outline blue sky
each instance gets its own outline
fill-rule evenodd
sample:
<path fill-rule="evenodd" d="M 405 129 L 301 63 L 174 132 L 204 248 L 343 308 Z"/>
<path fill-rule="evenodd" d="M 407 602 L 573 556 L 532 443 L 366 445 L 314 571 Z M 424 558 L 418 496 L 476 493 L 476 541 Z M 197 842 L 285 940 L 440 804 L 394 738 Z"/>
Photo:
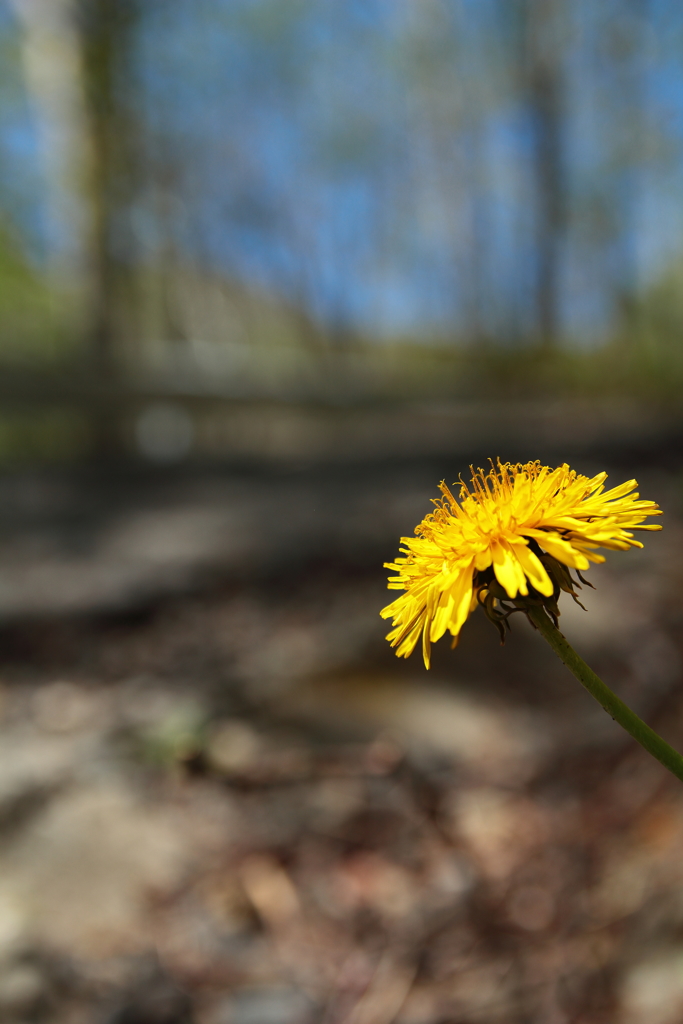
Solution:
<path fill-rule="evenodd" d="M 303 303 L 322 322 L 376 334 L 467 335 L 474 317 L 487 333 L 514 340 L 532 328 L 535 249 L 535 211 L 529 112 L 518 89 L 519 71 L 512 0 L 362 0 L 144 0 L 131 81 L 147 165 L 127 216 L 136 241 L 131 259 L 151 260 L 169 234 L 181 257 Z M 650 0 L 644 21 L 631 19 L 624 0 L 567 2 L 562 62 L 564 109 L 562 140 L 568 222 L 561 243 L 561 312 L 567 336 L 591 344 L 609 331 L 620 290 L 634 281 L 642 291 L 679 257 L 683 235 L 683 10 L 669 0 Z M 44 251 L 44 180 L 34 120 L 22 86 L 16 29 L 4 0 L 0 0 L 3 86 L 0 97 L 0 207 L 37 260 Z M 155 200 L 159 172 L 173 196 L 168 224 L 158 224 Z"/>

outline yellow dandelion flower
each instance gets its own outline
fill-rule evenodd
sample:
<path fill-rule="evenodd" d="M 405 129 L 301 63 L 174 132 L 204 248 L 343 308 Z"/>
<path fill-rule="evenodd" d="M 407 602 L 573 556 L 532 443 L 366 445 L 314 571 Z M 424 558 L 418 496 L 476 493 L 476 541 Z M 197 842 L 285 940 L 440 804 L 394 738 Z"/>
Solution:
<path fill-rule="evenodd" d="M 606 472 L 590 478 L 571 470 L 566 464 L 554 469 L 535 462 L 513 465 L 499 462 L 488 471 L 473 469 L 470 487 L 461 482 L 458 501 L 443 481 L 440 486 L 442 497 L 433 501 L 436 507 L 415 529 L 416 537 L 400 539 L 402 556 L 385 566 L 398 574 L 389 578 L 388 588 L 406 591 L 380 612 L 383 617 L 392 619 L 394 627 L 387 637 L 399 656 L 409 657 L 421 636 L 425 664 L 429 669 L 430 645 L 449 631 L 455 647 L 464 622 L 479 603 L 502 632 L 511 611 L 525 608 L 525 603 L 543 604 L 556 622 L 558 613 L 557 600 L 562 590 L 576 597 L 572 568 L 580 575 L 593 562 L 605 561 L 598 548 L 625 550 L 642 544 L 632 536 L 631 529 L 660 530 L 658 525 L 641 525 L 648 516 L 662 514 L 656 503 L 639 499 L 634 479 L 605 492 Z"/>

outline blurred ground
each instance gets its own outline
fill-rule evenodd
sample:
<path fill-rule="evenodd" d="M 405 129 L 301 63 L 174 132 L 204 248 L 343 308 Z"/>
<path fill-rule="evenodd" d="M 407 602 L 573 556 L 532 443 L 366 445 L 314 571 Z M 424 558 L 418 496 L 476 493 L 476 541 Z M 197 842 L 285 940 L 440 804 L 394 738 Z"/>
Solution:
<path fill-rule="evenodd" d="M 517 621 L 505 649 L 484 617 L 474 616 L 456 653 L 437 646 L 434 670 L 392 656 L 377 612 L 387 600 L 383 562 L 424 513 L 441 475 L 454 480 L 462 467 L 428 459 L 330 469 L 49 471 L 3 477 L 0 565 L 0 1021 L 196 1024 L 676 1024 L 683 1018 L 683 790 L 631 743 L 563 669 L 525 622 Z M 590 577 L 599 589 L 584 598 L 589 612 L 565 604 L 562 625 L 597 671 L 674 744 L 683 747 L 681 660 L 683 495 L 676 457 L 653 452 L 638 465 L 614 465 L 615 480 L 638 474 L 643 494 L 666 509 L 665 531 L 647 537 L 646 549 L 612 557 Z M 598 466 L 596 454 L 576 467 L 589 473 Z"/>

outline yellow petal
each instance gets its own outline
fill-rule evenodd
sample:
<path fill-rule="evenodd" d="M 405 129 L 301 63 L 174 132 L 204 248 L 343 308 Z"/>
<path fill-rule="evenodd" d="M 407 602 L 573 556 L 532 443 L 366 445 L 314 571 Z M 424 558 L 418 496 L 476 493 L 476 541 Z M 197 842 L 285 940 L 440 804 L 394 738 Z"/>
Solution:
<path fill-rule="evenodd" d="M 516 597 L 518 593 L 526 595 L 528 590 L 524 573 L 519 562 L 513 553 L 503 544 L 498 543 L 493 546 L 493 565 L 495 576 L 510 598 Z"/>
<path fill-rule="evenodd" d="M 563 563 L 571 567 L 583 570 L 589 568 L 589 562 L 586 556 L 573 547 L 571 543 L 563 539 L 557 534 L 540 530 L 528 530 L 528 534 L 536 537 L 543 549 Z"/>
<path fill-rule="evenodd" d="M 550 597 L 553 593 L 553 585 L 543 565 L 534 552 L 530 550 L 528 546 L 524 545 L 515 545 L 515 553 L 525 573 L 532 585 L 537 591 L 545 596 Z"/>
<path fill-rule="evenodd" d="M 439 602 L 434 615 L 430 632 L 430 641 L 435 642 L 441 638 L 448 628 L 452 633 L 459 630 L 467 617 L 472 594 L 472 586 L 473 566 L 471 562 L 449 576 L 448 586 L 440 596 Z"/>
<path fill-rule="evenodd" d="M 473 594 L 472 575 L 471 570 L 468 574 L 463 576 L 460 590 L 455 599 L 454 610 L 449 627 L 449 631 L 453 637 L 457 636 L 472 610 L 476 607 L 476 600 Z"/>

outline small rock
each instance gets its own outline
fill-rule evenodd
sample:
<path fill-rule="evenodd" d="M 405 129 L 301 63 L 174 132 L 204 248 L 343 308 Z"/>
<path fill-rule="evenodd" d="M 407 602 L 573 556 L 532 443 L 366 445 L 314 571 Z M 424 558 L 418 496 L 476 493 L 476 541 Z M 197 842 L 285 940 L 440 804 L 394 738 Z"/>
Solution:
<path fill-rule="evenodd" d="M 207 756 L 210 766 L 220 773 L 229 774 L 243 771 L 253 765 L 261 750 L 262 745 L 258 734 L 246 722 L 236 719 L 226 719 L 217 723 L 211 731 L 207 746 Z"/>
<path fill-rule="evenodd" d="M 45 990 L 45 984 L 43 976 L 37 968 L 29 964 L 17 964 L 0 974 L 0 1012 L 21 1012 L 31 1009 L 40 1000 Z"/>
<path fill-rule="evenodd" d="M 273 987 L 273 988 L 249 990 L 238 993 L 223 1004 L 217 1017 L 217 1024 L 301 1024 L 310 1019 L 311 1011 L 310 1003 L 301 992 L 293 988 Z"/>
<path fill-rule="evenodd" d="M 97 714 L 97 697 L 80 686 L 68 681 L 56 681 L 38 689 L 33 697 L 32 704 L 33 719 L 38 727 L 45 732 L 64 733 L 76 731 L 90 724 Z"/>

